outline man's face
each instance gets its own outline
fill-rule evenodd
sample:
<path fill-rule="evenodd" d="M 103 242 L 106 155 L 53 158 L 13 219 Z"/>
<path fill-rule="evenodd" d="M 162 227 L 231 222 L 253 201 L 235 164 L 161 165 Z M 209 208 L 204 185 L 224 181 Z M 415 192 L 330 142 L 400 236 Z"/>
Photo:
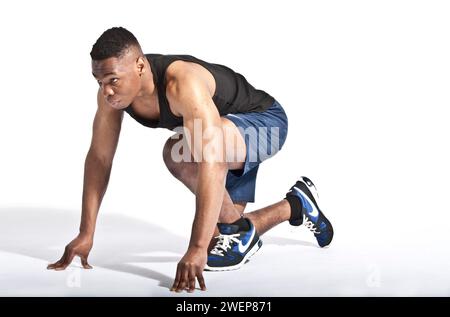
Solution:
<path fill-rule="evenodd" d="M 134 53 L 128 52 L 119 58 L 113 57 L 98 61 L 92 61 L 92 72 L 99 84 L 101 90 L 106 100 L 110 106 L 116 109 L 123 109 L 131 104 L 139 92 L 141 87 L 141 82 L 139 74 L 142 63 Z"/>

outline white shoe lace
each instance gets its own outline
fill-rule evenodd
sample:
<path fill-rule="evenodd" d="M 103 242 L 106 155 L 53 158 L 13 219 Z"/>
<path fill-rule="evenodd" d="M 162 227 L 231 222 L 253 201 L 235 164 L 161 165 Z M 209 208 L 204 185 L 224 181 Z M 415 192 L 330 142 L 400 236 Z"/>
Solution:
<path fill-rule="evenodd" d="M 224 256 L 223 252 L 227 252 L 227 250 L 231 248 L 231 242 L 234 242 L 239 243 L 238 236 L 239 238 L 240 234 L 224 235 L 220 234 L 220 235 L 216 237 L 218 240 L 215 246 L 210 252 L 211 254 L 215 255 Z"/>
<path fill-rule="evenodd" d="M 318 229 L 314 227 L 314 223 L 311 222 L 307 216 L 303 215 L 303 223 L 309 230 L 315 234 L 319 234 L 321 233 L 316 230 Z"/>

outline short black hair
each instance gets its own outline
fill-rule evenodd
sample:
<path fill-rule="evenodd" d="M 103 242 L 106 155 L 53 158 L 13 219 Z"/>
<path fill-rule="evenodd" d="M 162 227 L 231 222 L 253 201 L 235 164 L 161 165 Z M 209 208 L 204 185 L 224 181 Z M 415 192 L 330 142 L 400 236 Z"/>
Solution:
<path fill-rule="evenodd" d="M 140 44 L 136 38 L 131 32 L 126 29 L 122 27 L 113 27 L 103 32 L 103 33 L 97 40 L 95 44 L 94 44 L 90 53 L 92 60 L 103 60 L 112 57 L 120 58 L 131 46 L 136 46 L 141 50 Z"/>

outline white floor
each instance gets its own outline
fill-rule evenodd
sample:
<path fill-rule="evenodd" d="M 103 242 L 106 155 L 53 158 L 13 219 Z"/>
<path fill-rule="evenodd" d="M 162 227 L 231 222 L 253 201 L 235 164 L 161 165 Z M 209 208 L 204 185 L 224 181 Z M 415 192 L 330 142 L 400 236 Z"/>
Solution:
<path fill-rule="evenodd" d="M 222 273 L 204 272 L 208 290 L 203 292 L 176 294 L 169 291 L 178 259 L 183 255 L 187 237 L 178 236 L 157 225 L 119 215 L 105 213 L 101 218 L 90 260 L 94 270 L 81 270 L 78 261 L 67 270 L 58 272 L 46 270 L 46 264 L 59 258 L 65 245 L 74 235 L 73 228 L 79 216 L 75 211 L 31 208 L 0 208 L 0 296 L 411 296 L 450 296 L 450 278 L 448 249 L 422 241 L 414 241 L 411 235 L 408 241 L 388 243 L 384 240 L 358 238 L 347 235 L 348 239 L 342 236 L 336 223 L 336 237 L 331 247 L 323 249 L 317 247 L 312 236 L 305 228 L 294 228 L 283 224 L 263 238 L 263 248 L 240 270 Z"/>

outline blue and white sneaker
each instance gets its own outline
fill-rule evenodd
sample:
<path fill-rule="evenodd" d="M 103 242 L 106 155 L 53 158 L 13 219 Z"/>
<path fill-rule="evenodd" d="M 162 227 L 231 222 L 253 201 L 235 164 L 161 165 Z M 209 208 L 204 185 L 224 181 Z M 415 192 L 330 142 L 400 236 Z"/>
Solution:
<path fill-rule="evenodd" d="M 209 253 L 205 270 L 210 271 L 222 271 L 235 270 L 241 268 L 249 259 L 253 255 L 257 252 L 262 245 L 262 242 L 259 237 L 254 226 L 248 218 L 243 218 L 248 222 L 250 229 L 247 231 L 240 231 L 239 226 L 238 225 L 218 223 L 218 226 L 220 234 L 217 238 L 218 240 L 214 248 Z"/>
<path fill-rule="evenodd" d="M 298 201 L 298 205 L 301 210 L 300 217 L 289 221 L 291 225 L 296 226 L 305 225 L 315 236 L 320 247 L 324 247 L 330 244 L 333 238 L 333 228 L 329 220 L 325 216 L 318 206 L 318 194 L 315 186 L 309 178 L 302 176 L 290 190 L 286 195 L 286 198 L 295 198 L 294 202 Z"/>

